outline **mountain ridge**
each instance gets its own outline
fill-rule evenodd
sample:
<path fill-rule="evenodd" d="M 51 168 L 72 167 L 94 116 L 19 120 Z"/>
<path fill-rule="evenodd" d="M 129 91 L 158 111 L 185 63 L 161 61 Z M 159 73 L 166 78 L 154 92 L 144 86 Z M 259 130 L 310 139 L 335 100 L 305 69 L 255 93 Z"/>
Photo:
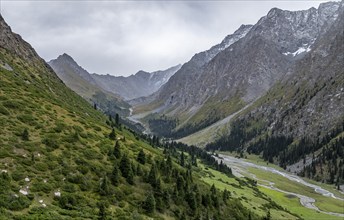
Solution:
<path fill-rule="evenodd" d="M 170 77 L 179 69 L 181 65 L 179 64 L 164 70 L 160 70 L 149 73 L 145 71 L 141 70 L 134 74 L 127 77 L 121 76 L 103 75 L 93 74 L 91 75 L 100 86 L 106 90 L 119 94 L 125 99 L 128 100 L 150 95 L 159 89 L 163 85 L 167 82 Z"/>
<path fill-rule="evenodd" d="M 170 121 L 177 120 L 168 135 L 179 138 L 203 128 L 237 111 L 263 95 L 276 83 L 291 71 L 296 61 L 309 52 L 316 38 L 326 31 L 329 26 L 336 19 L 339 2 L 321 3 L 318 9 L 311 8 L 307 10 L 292 12 L 279 9 L 272 9 L 253 26 L 244 37 L 219 53 L 205 65 L 203 69 L 198 71 L 197 77 L 193 78 L 192 85 L 186 80 L 172 81 L 182 74 L 176 73 L 166 85 L 155 95 L 155 99 L 147 104 L 159 110 L 152 110 L 158 113 L 153 119 L 147 119 L 146 123 L 150 120 L 151 124 L 160 121 L 159 114 L 168 116 Z M 184 73 L 180 78 L 187 77 Z M 139 106 L 138 109 L 146 109 Z"/>

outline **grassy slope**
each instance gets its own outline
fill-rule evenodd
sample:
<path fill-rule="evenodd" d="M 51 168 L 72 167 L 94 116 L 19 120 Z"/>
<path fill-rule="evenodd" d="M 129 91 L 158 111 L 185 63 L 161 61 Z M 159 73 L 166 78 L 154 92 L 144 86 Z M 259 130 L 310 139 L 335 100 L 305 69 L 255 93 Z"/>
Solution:
<path fill-rule="evenodd" d="M 202 180 L 210 184 L 214 184 L 218 188 L 222 190 L 226 189 L 230 191 L 232 196 L 235 198 L 241 198 L 243 205 L 249 209 L 253 212 L 261 216 L 264 216 L 266 212 L 266 207 L 263 205 L 268 205 L 270 202 L 269 197 L 256 191 L 256 190 L 249 185 L 243 184 L 243 179 L 237 178 L 231 178 L 217 171 L 205 166 L 201 165 L 200 167 L 202 171 L 200 172 L 202 176 Z M 271 208 L 270 211 L 273 219 L 298 219 L 295 215 L 286 211 L 275 208 Z"/>
<path fill-rule="evenodd" d="M 99 212 L 99 202 L 104 200 L 99 193 L 100 181 L 112 172 L 114 161 L 108 153 L 113 149 L 114 141 L 108 138 L 111 128 L 105 123 L 106 117 L 101 113 L 97 111 L 83 99 L 64 85 L 51 69 L 41 59 L 36 59 L 30 62 L 11 52 L 0 48 L 0 62 L 8 64 L 14 69 L 10 72 L 0 66 L 0 133 L 0 216 L 6 219 L 16 218 L 25 219 L 45 218 L 50 219 L 96 219 Z M 148 218 L 141 206 L 146 197 L 152 190 L 152 186 L 140 176 L 134 176 L 134 185 L 129 185 L 122 176 L 118 187 L 110 186 L 111 195 L 105 196 L 110 205 L 107 209 L 107 214 L 119 219 Z M 148 163 L 142 166 L 143 172 L 147 174 L 153 161 L 164 161 L 164 155 L 161 149 L 154 148 L 144 141 L 125 129 L 116 129 L 116 133 L 122 149 L 122 153 L 127 154 L 135 168 L 138 164 L 136 158 L 140 149 L 145 151 Z M 179 204 L 171 202 L 171 207 L 162 212 L 157 212 L 151 216 L 159 219 L 173 219 L 182 212 L 188 209 L 187 203 L 182 200 Z M 197 184 L 202 193 L 207 191 L 211 187 L 195 175 L 193 183 Z M 173 189 L 174 179 L 172 183 L 162 184 L 164 190 Z M 174 162 L 173 169 L 182 172 L 187 171 Z M 28 130 L 28 141 L 23 136 L 24 130 Z M 28 191 L 28 195 L 23 195 L 20 190 Z M 55 196 L 57 192 L 61 192 L 61 197 Z M 226 213 L 239 213 L 240 211 L 232 211 Z M 242 207 L 236 203 L 232 207 Z"/>

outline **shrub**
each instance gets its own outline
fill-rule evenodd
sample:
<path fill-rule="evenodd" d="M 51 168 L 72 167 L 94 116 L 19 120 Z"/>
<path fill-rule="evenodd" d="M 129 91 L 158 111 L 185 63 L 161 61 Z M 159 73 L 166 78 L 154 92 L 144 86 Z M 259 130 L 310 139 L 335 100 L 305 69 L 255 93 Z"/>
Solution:
<path fill-rule="evenodd" d="M 10 113 L 6 108 L 1 105 L 0 106 L 0 114 L 7 115 L 11 114 Z"/>
<path fill-rule="evenodd" d="M 57 149 L 59 147 L 59 143 L 58 138 L 56 135 L 51 135 L 53 134 L 46 136 L 42 141 L 43 145 L 44 143 L 48 149 L 51 150 Z"/>
<path fill-rule="evenodd" d="M 37 125 L 37 119 L 33 116 L 28 114 L 25 114 L 17 116 L 17 119 L 26 124 L 33 126 Z"/>
<path fill-rule="evenodd" d="M 76 191 L 76 188 L 74 184 L 70 183 L 66 183 L 63 187 L 63 190 L 66 192 L 72 193 Z"/>
<path fill-rule="evenodd" d="M 23 171 L 19 170 L 14 170 L 12 174 L 12 176 L 13 180 L 17 181 L 21 180 L 25 178 L 25 175 Z"/>
<path fill-rule="evenodd" d="M 18 211 L 29 207 L 31 203 L 31 202 L 27 197 L 20 195 L 14 196 L 16 195 L 7 195 L 6 202 L 7 203 L 6 206 L 7 208 L 14 211 Z M 2 200 L 1 198 L 0 200 Z"/>
<path fill-rule="evenodd" d="M 96 150 L 88 148 L 87 150 L 86 148 L 83 152 L 84 155 L 86 159 L 92 160 L 95 159 L 99 159 L 99 160 L 103 159 L 103 155 L 96 151 Z"/>
<path fill-rule="evenodd" d="M 56 122 L 55 127 L 53 129 L 54 132 L 59 133 L 63 131 L 66 127 L 66 125 L 62 122 Z"/>
<path fill-rule="evenodd" d="M 29 140 L 29 133 L 27 128 L 25 128 L 22 133 L 21 135 L 22 139 L 22 140 L 27 141 Z"/>
<path fill-rule="evenodd" d="M 51 192 L 53 188 L 48 182 L 46 183 L 45 184 L 42 180 L 42 182 L 35 182 L 32 184 L 31 191 L 34 192 L 40 192 L 49 193 Z"/>
<path fill-rule="evenodd" d="M 83 165 L 79 165 L 77 168 L 78 171 L 84 175 L 88 173 L 89 171 L 88 167 L 87 167 Z"/>
<path fill-rule="evenodd" d="M 44 172 L 48 170 L 48 165 L 46 163 L 38 162 L 36 163 L 35 163 L 34 167 L 36 170 Z"/>
<path fill-rule="evenodd" d="M 59 199 L 59 205 L 61 208 L 70 210 L 77 209 L 85 203 L 85 198 L 79 195 L 75 194 L 67 193 L 63 193 Z"/>
<path fill-rule="evenodd" d="M 16 100 L 7 100 L 3 102 L 3 106 L 7 107 L 5 108 L 16 109 L 23 109 L 23 105 L 18 101 Z"/>

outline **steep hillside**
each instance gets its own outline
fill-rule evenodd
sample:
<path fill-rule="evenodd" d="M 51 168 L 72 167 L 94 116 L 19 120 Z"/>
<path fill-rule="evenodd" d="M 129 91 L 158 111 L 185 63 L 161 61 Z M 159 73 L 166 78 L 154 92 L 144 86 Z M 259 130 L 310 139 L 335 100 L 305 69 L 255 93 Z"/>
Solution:
<path fill-rule="evenodd" d="M 272 201 L 258 190 L 253 181 L 234 179 L 229 168 L 222 164 L 218 165 L 214 158 L 204 152 L 181 153 L 181 149 L 173 144 L 166 144 L 164 152 L 158 139 L 138 135 L 119 125 L 116 120 L 108 119 L 99 111 L 67 87 L 57 76 L 47 63 L 39 57 L 33 48 L 18 35 L 13 33 L 0 15 L 0 126 L 0 212 L 1 219 L 176 219 L 188 219 L 192 218 L 203 219 L 260 219 L 270 215 L 296 217 Z M 260 200 L 259 207 L 248 211 L 249 202 L 241 203 L 239 196 L 233 196 L 226 190 L 221 191 L 201 180 L 204 170 L 212 173 L 214 168 L 227 174 L 226 178 L 233 180 L 235 187 L 246 188 Z M 203 167 L 197 167 L 199 162 Z"/>
<path fill-rule="evenodd" d="M 91 103 L 97 105 L 97 107 L 101 109 L 108 114 L 112 114 L 113 116 L 117 113 L 123 116 L 129 115 L 129 109 L 130 105 L 125 102 L 117 94 L 109 92 L 101 88 L 87 71 L 77 64 L 73 59 L 73 58 L 66 54 L 62 54 L 57 59 L 49 61 L 48 63 L 53 69 L 60 79 L 70 88 L 85 99 Z"/>
<path fill-rule="evenodd" d="M 148 96 L 157 91 L 161 86 L 165 84 L 176 71 L 178 71 L 181 65 L 177 65 L 164 70 L 162 70 L 150 73 L 144 71 L 140 71 L 135 74 L 128 77 L 122 77 L 124 76 L 117 77 L 109 75 L 104 75 L 92 74 L 93 78 L 100 87 L 108 91 L 121 95 L 125 100 L 129 100 L 145 96 Z"/>
<path fill-rule="evenodd" d="M 277 84 L 265 95 L 232 122 L 230 135 L 225 136 L 216 142 L 208 145 L 207 149 L 236 150 L 245 150 L 251 153 L 262 154 L 263 159 L 273 162 L 278 162 L 282 167 L 305 176 L 339 185 L 344 183 L 344 111 L 344 102 L 343 98 L 344 90 L 344 70 L 343 66 L 344 56 L 344 22 L 343 3 L 341 3 L 336 21 L 328 27 L 326 32 L 315 41 L 310 51 L 297 61 L 286 77 Z"/>
<path fill-rule="evenodd" d="M 187 79 L 172 81 L 178 78 L 184 78 L 189 75 L 181 72 L 186 63 L 157 94 L 151 103 L 152 109 L 142 106 L 137 107 L 137 111 L 152 110 L 157 113 L 146 118 L 146 122 L 149 123 L 152 131 L 168 137 L 179 138 L 195 132 L 237 112 L 249 105 L 265 94 L 273 86 L 293 69 L 295 64 L 312 49 L 315 40 L 329 28 L 338 15 L 337 10 L 340 3 L 335 2 L 321 4 L 318 9 L 312 8 L 308 10 L 291 12 L 274 8 L 256 24 L 248 29 L 246 34 L 241 34 L 239 38 L 207 62 L 191 77 L 192 83 Z M 160 127 L 167 126 L 169 130 L 162 133 Z M 240 32 L 241 28 L 236 32 Z"/>

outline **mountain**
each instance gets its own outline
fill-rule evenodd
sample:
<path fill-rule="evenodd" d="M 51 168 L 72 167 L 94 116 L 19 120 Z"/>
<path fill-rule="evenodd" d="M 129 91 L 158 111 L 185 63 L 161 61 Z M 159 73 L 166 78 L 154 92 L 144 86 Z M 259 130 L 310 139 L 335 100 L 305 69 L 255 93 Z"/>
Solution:
<path fill-rule="evenodd" d="M 86 97 L 84 96 L 91 97 L 95 93 L 94 90 L 101 90 L 97 86 L 95 81 L 87 71 L 77 64 L 73 58 L 67 54 L 63 54 L 56 59 L 49 61 L 48 63 L 58 75 L 66 85 L 76 92 L 81 96 Z"/>
<path fill-rule="evenodd" d="M 154 112 L 142 120 L 150 125 L 150 130 L 164 136 L 178 138 L 191 134 L 214 123 L 231 117 L 251 105 L 255 105 L 255 101 L 266 94 L 270 89 L 282 80 L 290 75 L 297 64 L 313 47 L 317 39 L 329 29 L 338 16 L 339 1 L 320 4 L 318 9 L 313 8 L 301 11 L 287 11 L 275 8 L 271 9 L 267 15 L 263 17 L 253 26 L 242 26 L 232 35 L 227 36 L 227 40 L 233 38 L 233 42 L 215 55 L 205 62 L 199 62 L 200 65 L 196 68 L 198 62 L 193 62 L 198 54 L 182 67 L 154 96 L 153 101 L 137 106 L 136 112 L 141 113 L 145 111 Z M 162 131 L 161 127 L 169 128 Z M 198 143 L 203 140 L 198 139 Z"/>
<path fill-rule="evenodd" d="M 184 153 L 189 147 L 173 143 L 162 144 L 158 139 L 136 133 L 120 125 L 117 121 L 107 117 L 70 89 L 61 81 L 51 67 L 37 54 L 33 48 L 18 35 L 13 33 L 0 14 L 0 162 L 0 219 L 188 219 L 192 218 L 205 219 L 260 219 L 264 216 L 286 216 L 296 220 L 297 215 L 291 213 L 275 203 L 259 190 L 253 181 L 234 178 L 229 168 L 223 164 L 218 164 L 212 156 L 204 151 L 194 148 L 192 152 Z M 254 205 L 240 194 L 232 194 L 211 184 L 212 178 L 207 176 L 209 172 L 213 172 L 231 182 L 230 190 L 238 188 L 253 197 L 260 198 L 256 209 L 248 210 Z"/>
<path fill-rule="evenodd" d="M 327 22 L 326 28 L 320 29 L 324 33 L 317 37 L 308 53 L 300 58 L 284 78 L 270 89 L 267 94 L 260 98 L 255 104 L 244 111 L 232 121 L 231 131 L 229 135 L 225 135 L 217 141 L 207 146 L 208 149 L 236 150 L 244 150 L 251 153 L 261 154 L 265 160 L 276 163 L 288 170 L 317 180 L 339 185 L 344 183 L 344 167 L 343 163 L 344 151 L 344 101 L 343 97 L 344 91 L 344 70 L 343 66 L 344 54 L 344 8 L 343 3 L 329 3 L 321 4 L 318 10 L 320 15 L 321 10 L 328 12 L 332 9 L 338 9 L 335 15 L 336 21 Z"/>
<path fill-rule="evenodd" d="M 100 87 L 110 92 L 118 94 L 124 98 L 125 100 L 129 100 L 145 96 L 148 96 L 157 91 L 161 86 L 165 84 L 176 71 L 178 71 L 181 65 L 177 65 L 164 70 L 162 70 L 150 73 L 144 71 L 140 71 L 135 74 L 128 77 L 124 77 L 122 76 L 118 77 L 109 75 L 104 75 L 92 74 L 93 78 Z"/>
<path fill-rule="evenodd" d="M 112 114 L 113 116 L 117 113 L 123 116 L 129 115 L 129 109 L 130 105 L 124 101 L 122 99 L 119 95 L 110 92 L 105 90 L 99 86 L 89 73 L 75 62 L 73 58 L 67 54 L 63 54 L 56 59 L 49 61 L 48 63 L 52 68 L 61 80 L 71 89 L 91 103 L 95 103 L 97 107 L 101 109 L 108 114 Z"/>

